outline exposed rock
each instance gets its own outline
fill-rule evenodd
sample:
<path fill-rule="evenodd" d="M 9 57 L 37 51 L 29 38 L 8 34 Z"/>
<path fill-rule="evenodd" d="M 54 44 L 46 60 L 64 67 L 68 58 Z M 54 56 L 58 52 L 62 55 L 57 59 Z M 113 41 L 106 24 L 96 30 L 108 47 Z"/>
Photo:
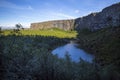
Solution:
<path fill-rule="evenodd" d="M 99 29 L 112 26 L 120 26 L 120 3 L 116 3 L 118 4 L 115 4 L 111 6 L 105 8 L 100 12 L 96 13 L 92 13 L 87 16 L 81 18 L 77 18 L 75 21 L 75 28 L 78 29 L 87 28 L 93 30 Z"/>
<path fill-rule="evenodd" d="M 66 30 L 72 30 L 74 25 L 74 19 L 70 19 L 72 20 L 60 20 L 50 21 L 37 23 L 32 23 L 31 25 L 31 29 L 45 29 L 54 28 L 58 28 Z"/>
<path fill-rule="evenodd" d="M 93 30 L 99 29 L 112 26 L 120 26 L 120 3 L 116 3 L 118 4 L 114 4 L 108 7 L 104 8 L 101 12 L 93 13 L 90 14 L 86 16 L 80 18 L 68 20 L 62 20 L 50 21 L 38 23 L 32 23 L 31 25 L 31 29 L 43 29 L 54 28 L 58 28 L 66 30 L 77 29 L 77 30 L 81 29 L 86 28 Z"/>

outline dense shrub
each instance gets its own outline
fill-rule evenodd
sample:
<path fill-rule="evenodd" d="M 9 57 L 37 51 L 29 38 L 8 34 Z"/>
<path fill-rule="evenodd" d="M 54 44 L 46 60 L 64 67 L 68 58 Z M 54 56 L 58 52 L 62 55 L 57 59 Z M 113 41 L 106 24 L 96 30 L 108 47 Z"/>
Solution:
<path fill-rule="evenodd" d="M 27 36 L 17 35 L 19 36 L 13 35 L 9 35 L 11 36 L 1 36 L 0 39 L 0 69 L 2 69 L 2 73 L 1 71 L 0 74 L 1 80 L 118 80 L 120 79 L 119 66 L 115 66 L 119 64 L 119 55 L 117 59 L 115 62 L 114 60 L 115 64 L 109 64 L 102 66 L 98 64 L 100 63 L 94 63 L 96 62 L 90 63 L 86 62 L 81 59 L 80 60 L 80 61 L 76 63 L 71 60 L 69 55 L 67 53 L 65 59 L 58 58 L 58 56 L 56 55 L 51 54 L 51 51 L 55 48 L 59 46 L 63 45 L 69 42 L 70 38 L 61 38 L 40 36 Z M 97 45 L 99 46 L 96 41 L 97 37 L 99 37 L 98 42 L 100 41 L 101 43 L 105 41 L 103 39 L 106 35 L 102 34 L 98 36 L 93 32 L 92 34 L 87 36 L 83 36 L 83 34 L 78 34 L 81 35 L 82 39 L 80 37 L 80 42 L 83 42 L 83 44 L 81 44 L 81 47 L 86 47 L 91 49 L 92 48 L 96 50 L 96 52 L 99 52 L 99 48 L 98 50 L 93 46 Z M 101 54 L 100 53 L 99 58 L 107 58 Z M 88 42 L 91 42 L 91 45 L 88 45 Z M 112 44 L 115 45 L 116 47 L 118 46 L 120 46 L 116 44 Z M 95 37 L 93 39 L 91 36 L 93 36 Z M 88 34 L 88 31 L 87 33 L 84 34 Z M 96 33 L 99 34 L 99 33 L 100 32 Z M 117 51 L 115 52 L 120 52 L 118 51 Z"/>

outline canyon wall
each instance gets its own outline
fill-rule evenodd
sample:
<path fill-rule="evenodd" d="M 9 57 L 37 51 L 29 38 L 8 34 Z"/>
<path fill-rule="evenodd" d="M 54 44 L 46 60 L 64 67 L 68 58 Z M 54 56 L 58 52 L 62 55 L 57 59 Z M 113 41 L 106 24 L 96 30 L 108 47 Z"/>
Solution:
<path fill-rule="evenodd" d="M 50 21 L 38 23 L 32 23 L 31 25 L 31 29 L 42 29 L 55 28 L 59 28 L 65 30 L 70 30 L 74 29 L 78 30 L 80 29 L 87 28 L 93 30 L 99 29 L 112 26 L 120 26 L 120 3 L 116 3 L 118 4 L 114 4 L 110 6 L 105 8 L 100 12 L 92 13 L 86 16 L 75 19 L 67 20 L 60 20 Z"/>
<path fill-rule="evenodd" d="M 99 29 L 112 26 L 120 26 L 120 3 L 116 3 L 118 4 L 114 4 L 108 7 L 104 8 L 101 12 L 93 13 L 90 14 L 86 16 L 79 18 L 75 19 L 75 29 L 80 30 L 78 29 L 87 28 L 93 30 Z"/>
<path fill-rule="evenodd" d="M 31 29 L 44 29 L 55 28 L 59 28 L 65 30 L 72 30 L 74 26 L 74 19 L 70 19 L 72 20 L 59 20 L 49 21 L 37 23 L 32 23 L 31 25 Z"/>

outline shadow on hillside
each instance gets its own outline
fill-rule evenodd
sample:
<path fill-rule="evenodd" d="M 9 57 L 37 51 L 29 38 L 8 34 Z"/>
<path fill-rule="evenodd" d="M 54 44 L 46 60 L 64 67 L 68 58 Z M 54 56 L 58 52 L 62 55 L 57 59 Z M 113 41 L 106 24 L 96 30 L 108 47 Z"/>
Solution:
<path fill-rule="evenodd" d="M 68 38 L 58 38 L 54 37 L 36 36 L 29 36 L 13 35 L 5 36 L 1 35 L 0 38 L 0 76 L 1 80 L 5 79 L 3 78 L 12 80 L 15 79 L 30 79 L 28 75 L 34 75 L 34 78 L 38 78 L 40 80 L 49 80 L 47 79 L 48 75 L 49 75 L 49 79 L 50 78 L 54 80 L 56 79 L 51 78 L 53 76 L 50 76 L 46 71 L 44 75 L 44 71 L 39 75 L 43 76 L 43 77 L 36 76 L 40 74 L 37 73 L 39 72 L 35 73 L 33 72 L 38 70 L 39 71 L 41 71 L 42 68 L 43 70 L 47 71 L 49 69 L 43 68 L 47 66 L 48 68 L 47 64 L 50 63 L 49 66 L 53 66 L 53 61 L 55 64 L 56 62 L 54 62 L 55 58 L 57 62 L 57 60 L 58 59 L 51 54 L 50 54 L 52 50 L 58 47 L 67 43 L 69 43 L 70 39 Z M 31 74 L 26 73 L 29 71 L 33 69 L 32 68 L 36 70 L 33 70 L 32 73 L 28 72 Z M 30 67 L 32 66 L 36 66 L 38 68 L 36 69 L 34 68 L 36 67 Z M 28 65 L 29 68 L 25 67 Z M 43 67 L 39 66 L 42 65 L 43 65 Z M 15 76 L 18 75 L 19 77 Z M 33 80 L 38 80 L 36 79 L 35 79 Z M 40 70 L 38 69 L 41 68 Z M 50 74 L 52 75 L 51 72 Z M 20 70 L 22 71 L 19 71 Z"/>
<path fill-rule="evenodd" d="M 120 50 L 119 52 L 120 46 L 120 34 L 119 30 L 120 32 L 120 27 L 110 27 L 102 29 L 95 31 L 91 32 L 91 31 L 86 29 L 82 31 L 77 32 L 80 34 L 77 36 L 79 38 L 81 47 L 85 49 L 87 51 L 94 54 L 97 58 L 98 59 L 100 60 L 97 60 L 104 63 L 102 64 L 116 63 L 113 61 L 117 61 L 117 65 L 118 63 L 118 58 L 120 58 L 120 54 L 119 56 Z"/>
<path fill-rule="evenodd" d="M 51 52 L 54 48 L 58 47 L 67 43 L 70 43 L 68 42 L 72 39 L 66 38 L 47 37 L 41 36 L 19 36 L 21 35 L 14 36 L 16 35 L 2 36 L 1 34 L 0 39 L 0 80 L 6 79 L 4 80 L 26 80 L 24 79 L 31 80 L 111 80 L 109 79 L 119 80 L 119 71 L 117 67 L 111 64 L 107 66 L 101 67 L 91 63 L 88 63 L 82 60 L 78 63 L 72 62 L 68 54 L 65 59 L 59 59 L 57 55 L 52 55 Z M 88 43 L 86 40 L 88 36 L 85 37 L 81 39 L 83 39 Z M 82 44 L 86 43 L 84 42 L 85 43 L 80 43 Z M 89 37 L 88 39 L 90 39 Z"/>

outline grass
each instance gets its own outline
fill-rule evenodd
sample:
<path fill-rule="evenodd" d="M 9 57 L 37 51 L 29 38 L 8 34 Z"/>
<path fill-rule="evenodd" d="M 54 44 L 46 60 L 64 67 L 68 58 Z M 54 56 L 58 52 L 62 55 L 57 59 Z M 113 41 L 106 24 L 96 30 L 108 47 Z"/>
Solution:
<path fill-rule="evenodd" d="M 19 31 L 21 34 L 26 36 L 27 35 L 34 35 L 47 36 L 52 36 L 60 38 L 75 38 L 77 34 L 77 32 L 75 31 L 66 31 L 58 29 L 49 29 L 45 30 L 21 30 Z M 10 35 L 12 34 L 10 33 L 14 31 L 11 30 L 7 30 L 3 31 L 4 35 L 7 35 L 5 36 Z"/>

